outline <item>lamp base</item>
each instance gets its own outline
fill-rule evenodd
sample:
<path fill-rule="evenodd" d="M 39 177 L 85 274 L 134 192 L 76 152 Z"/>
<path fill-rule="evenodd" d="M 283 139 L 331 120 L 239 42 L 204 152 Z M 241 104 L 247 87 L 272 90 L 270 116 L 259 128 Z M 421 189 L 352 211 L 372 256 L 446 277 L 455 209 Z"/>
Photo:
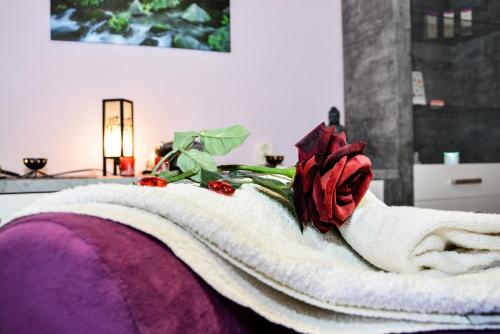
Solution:
<path fill-rule="evenodd" d="M 118 175 L 118 169 L 120 161 L 120 158 L 118 157 L 104 157 L 103 160 L 103 176 L 107 176 L 107 164 L 108 160 L 112 160 L 113 162 L 113 175 L 116 176 Z"/>
<path fill-rule="evenodd" d="M 31 171 L 23 175 L 22 174 L 22 178 L 44 178 L 51 177 L 51 176 L 45 173 L 35 169 L 36 170 L 31 170 Z"/>

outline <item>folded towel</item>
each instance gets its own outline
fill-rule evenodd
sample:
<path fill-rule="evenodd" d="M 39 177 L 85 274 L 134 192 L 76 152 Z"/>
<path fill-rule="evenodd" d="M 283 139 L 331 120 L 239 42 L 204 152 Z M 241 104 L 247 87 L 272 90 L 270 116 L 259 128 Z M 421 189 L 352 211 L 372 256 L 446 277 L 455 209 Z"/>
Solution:
<path fill-rule="evenodd" d="M 369 333 L 412 332 L 426 330 L 500 328 L 500 287 L 497 282 L 500 275 L 500 268 L 467 275 L 439 277 L 418 274 L 404 275 L 380 271 L 363 260 L 346 244 L 338 233 L 321 234 L 315 228 L 305 227 L 303 234 L 289 211 L 258 188 L 246 185 L 229 198 L 189 184 L 172 184 L 165 188 L 150 188 L 114 185 L 96 185 L 67 190 L 48 196 L 18 215 L 58 211 L 84 213 L 110 219 L 131 226 L 155 237 L 170 247 L 178 257 L 223 295 L 249 308 L 272 321 L 302 332 L 319 333 Z"/>
<path fill-rule="evenodd" d="M 375 197 L 372 193 L 368 192 L 348 222 L 340 228 L 340 232 L 349 245 L 364 258 L 376 267 L 389 271 L 403 273 L 413 273 L 425 270 L 433 272 L 448 274 L 458 274 L 469 273 L 500 266 L 500 215 L 425 209 L 409 207 L 389 207 Z"/>

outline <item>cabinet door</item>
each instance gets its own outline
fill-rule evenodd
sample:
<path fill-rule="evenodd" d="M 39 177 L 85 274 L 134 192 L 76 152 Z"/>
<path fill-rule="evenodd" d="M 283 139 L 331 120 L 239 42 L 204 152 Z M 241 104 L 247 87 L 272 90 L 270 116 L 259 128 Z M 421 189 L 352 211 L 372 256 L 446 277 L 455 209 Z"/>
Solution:
<path fill-rule="evenodd" d="M 4 194 L 0 195 L 0 221 L 4 222 L 6 219 L 12 215 L 26 206 L 30 204 L 34 201 L 46 195 L 45 193 L 35 193 L 31 194 Z"/>

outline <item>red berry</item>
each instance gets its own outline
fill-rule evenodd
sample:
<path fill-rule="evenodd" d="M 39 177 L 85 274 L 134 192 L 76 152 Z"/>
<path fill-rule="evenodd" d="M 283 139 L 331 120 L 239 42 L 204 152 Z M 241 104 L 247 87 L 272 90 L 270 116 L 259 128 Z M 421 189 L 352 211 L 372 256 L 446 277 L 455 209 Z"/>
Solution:
<path fill-rule="evenodd" d="M 211 190 L 220 194 L 227 195 L 232 195 L 235 191 L 235 189 L 228 183 L 224 181 L 210 181 L 208 184 L 208 188 Z"/>
<path fill-rule="evenodd" d="M 137 181 L 137 183 L 141 186 L 152 187 L 165 187 L 167 186 L 167 182 L 165 179 L 157 177 L 144 177 Z"/>

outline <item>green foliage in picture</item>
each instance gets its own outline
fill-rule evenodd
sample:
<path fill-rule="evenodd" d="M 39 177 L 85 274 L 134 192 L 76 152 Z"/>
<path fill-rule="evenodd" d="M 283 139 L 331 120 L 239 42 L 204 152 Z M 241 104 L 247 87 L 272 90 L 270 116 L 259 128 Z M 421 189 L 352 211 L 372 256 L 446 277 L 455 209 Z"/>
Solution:
<path fill-rule="evenodd" d="M 68 9 L 67 5 L 62 3 L 61 4 L 57 4 L 54 9 L 56 13 L 61 13 Z"/>
<path fill-rule="evenodd" d="M 101 5 L 104 1 L 105 0 L 72 0 L 71 2 L 76 6 L 85 8 L 86 7 L 97 7 Z"/>
<path fill-rule="evenodd" d="M 153 47 L 180 48 L 185 49 L 224 52 L 230 52 L 230 0 L 50 0 L 50 13 L 51 35 L 52 40 L 138 45 Z"/>
<path fill-rule="evenodd" d="M 116 33 L 119 34 L 123 34 L 127 32 L 129 27 L 130 20 L 130 16 L 126 13 L 121 13 L 117 15 L 113 14 L 113 16 L 109 19 L 108 24 L 109 27 L 111 31 Z"/>
<path fill-rule="evenodd" d="M 102 4 L 103 0 L 81 0 L 80 2 L 82 7 L 91 6 L 98 6 Z"/>
<path fill-rule="evenodd" d="M 169 31 L 173 29 L 173 27 L 169 25 L 161 23 L 155 23 L 150 29 L 151 32 L 154 33 L 158 33 L 160 34 Z"/>
<path fill-rule="evenodd" d="M 210 35 L 208 40 L 208 44 L 213 50 L 227 52 L 230 50 L 230 40 L 229 27 L 225 26 L 218 29 L 212 34 Z"/>
<path fill-rule="evenodd" d="M 208 40 L 208 44 L 213 50 L 227 52 L 230 50 L 230 35 L 229 31 L 230 19 L 228 15 L 224 13 L 221 23 L 222 27 L 218 29 L 212 34 L 210 35 Z"/>
<path fill-rule="evenodd" d="M 180 4 L 180 0 L 147 0 L 143 5 L 144 10 L 148 11 L 157 12 L 166 9 L 174 8 L 178 6 Z"/>
<path fill-rule="evenodd" d="M 228 15 L 224 14 L 222 20 L 221 19 L 221 24 L 224 26 L 229 26 L 230 22 L 230 19 Z"/>

